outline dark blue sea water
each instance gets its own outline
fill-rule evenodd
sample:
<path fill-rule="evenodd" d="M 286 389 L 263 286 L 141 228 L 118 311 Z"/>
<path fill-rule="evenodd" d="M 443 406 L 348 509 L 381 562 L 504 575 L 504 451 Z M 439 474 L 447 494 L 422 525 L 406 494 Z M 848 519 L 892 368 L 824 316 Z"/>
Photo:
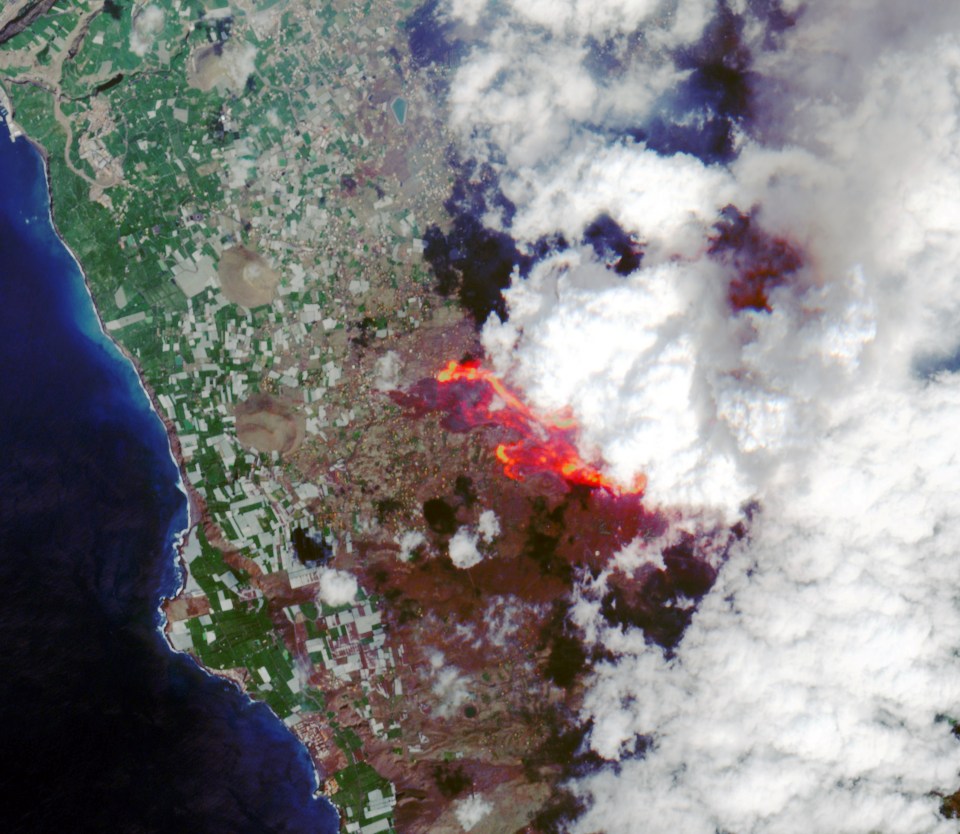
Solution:
<path fill-rule="evenodd" d="M 5 126 L 0 124 L 0 648 L 0 782 L 8 798 L 0 806 L 4 832 L 336 832 L 336 814 L 324 800 L 313 799 L 313 772 L 306 753 L 267 708 L 253 705 L 230 685 L 206 675 L 187 658 L 170 652 L 157 631 L 159 598 L 178 586 L 171 542 L 186 519 L 186 504 L 162 427 L 129 364 L 101 333 L 79 270 L 49 224 L 47 189 L 40 155 L 23 139 L 11 143 Z"/>

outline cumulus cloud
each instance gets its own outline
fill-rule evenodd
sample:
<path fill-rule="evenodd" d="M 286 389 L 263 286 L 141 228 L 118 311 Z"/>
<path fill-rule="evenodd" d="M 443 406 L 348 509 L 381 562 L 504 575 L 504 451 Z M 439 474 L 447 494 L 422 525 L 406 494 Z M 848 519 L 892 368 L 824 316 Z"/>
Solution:
<path fill-rule="evenodd" d="M 679 256 L 691 258 L 702 252 L 704 230 L 714 222 L 719 209 L 736 199 L 735 183 L 727 171 L 685 155 L 666 157 L 637 144 L 620 142 L 607 144 L 595 135 L 586 135 L 557 159 L 545 159 L 538 167 L 507 172 L 502 183 L 506 195 L 518 205 L 512 233 L 528 242 L 557 231 L 572 241 L 581 237 L 586 226 L 602 213 L 610 214 L 644 242 L 647 262 L 674 259 Z"/>
<path fill-rule="evenodd" d="M 242 41 L 230 40 L 224 45 L 206 45 L 195 51 L 191 58 L 188 78 L 193 86 L 205 91 L 216 89 L 222 92 L 238 93 L 242 91 L 248 79 L 256 70 L 255 62 L 257 50 L 253 44 Z"/>
<path fill-rule="evenodd" d="M 522 33 L 505 32 L 496 40 L 497 48 L 487 51 L 459 72 L 451 103 L 456 124 L 476 121 L 470 110 L 481 100 L 487 117 L 484 128 L 489 140 L 508 151 L 511 160 L 518 165 L 530 164 L 558 149 L 569 140 L 569 126 L 588 117 L 597 92 L 588 74 L 581 71 L 582 53 L 580 47 L 543 43 L 539 60 L 522 66 L 538 75 L 532 86 L 513 63 Z"/>
<path fill-rule="evenodd" d="M 680 32 L 683 39 L 687 41 L 702 29 L 709 15 L 710 3 L 702 0 L 684 0 L 678 4 L 659 0 L 529 0 L 511 0 L 509 5 L 520 20 L 525 20 L 555 36 L 568 35 L 581 39 L 591 36 L 610 37 L 619 34 L 631 33 L 646 23 L 645 28 L 653 37 L 663 39 L 665 32 Z"/>
<path fill-rule="evenodd" d="M 374 371 L 374 387 L 380 391 L 388 391 L 395 390 L 399 384 L 399 377 L 402 363 L 398 354 L 394 351 L 389 351 L 376 360 Z"/>
<path fill-rule="evenodd" d="M 430 655 L 430 673 L 432 680 L 432 692 L 439 702 L 437 714 L 442 717 L 450 717 L 472 698 L 469 688 L 469 680 L 454 666 L 447 664 L 444 654 L 438 650 Z"/>
<path fill-rule="evenodd" d="M 456 22 L 460 22 L 468 26 L 475 26 L 479 21 L 487 4 L 487 0 L 451 0 L 443 11 L 446 18 Z"/>
<path fill-rule="evenodd" d="M 150 4 L 141 9 L 134 14 L 130 34 L 130 49 L 137 55 L 142 57 L 151 49 L 157 34 L 162 30 L 164 22 L 164 13 L 157 5 Z"/>
<path fill-rule="evenodd" d="M 396 540 L 400 547 L 398 558 L 403 562 L 408 562 L 413 556 L 416 550 L 425 544 L 426 538 L 422 532 L 418 531 L 406 531 L 400 536 Z"/>
<path fill-rule="evenodd" d="M 486 639 L 495 646 L 504 647 L 521 629 L 524 609 L 514 596 L 506 596 L 495 596 L 489 599 L 483 617 L 483 621 L 486 627 Z"/>
<path fill-rule="evenodd" d="M 584 126 L 602 125 L 618 128 L 636 124 L 682 76 L 667 59 L 672 50 L 698 39 L 709 19 L 713 4 L 710 0 L 583 0 L 512 2 L 504 6 L 472 0 L 455 0 L 448 4 L 447 16 L 472 26 L 487 12 L 478 42 L 457 70 L 449 99 L 452 124 L 474 154 L 492 146 L 514 167 L 533 166 L 575 143 Z"/>
<path fill-rule="evenodd" d="M 255 172 L 258 158 L 256 147 L 249 137 L 240 137 L 228 150 L 224 155 L 228 174 L 227 183 L 232 190 L 242 188 Z"/>
<path fill-rule="evenodd" d="M 475 793 L 454 803 L 454 813 L 464 832 L 470 831 L 493 811 L 493 805 Z"/>
<path fill-rule="evenodd" d="M 578 786 L 593 807 L 575 831 L 635 831 L 633 820 L 612 809 L 615 796 L 622 807 L 642 808 L 645 832 L 754 832 L 814 830 L 908 832 L 954 830 L 936 815 L 938 801 L 930 792 L 955 790 L 960 757 L 949 725 L 936 717 L 957 710 L 960 678 L 952 652 L 960 633 L 952 587 L 960 577 L 955 555 L 960 527 L 950 516 L 957 497 L 954 486 L 936 498 L 916 478 L 938 482 L 936 461 L 917 457 L 918 446 L 934 452 L 947 425 L 928 424 L 931 413 L 925 407 L 906 428 L 902 397 L 892 393 L 878 402 L 873 396 L 850 410 L 881 406 L 884 415 L 869 427 L 856 420 L 818 447 L 801 496 L 789 493 L 794 502 L 770 507 L 755 527 L 751 544 L 734 553 L 671 661 L 644 643 L 641 635 L 606 630 L 596 611 L 589 612 L 598 639 L 618 660 L 599 669 L 582 714 L 595 722 L 590 746 L 607 759 L 627 758 L 617 775 L 604 770 Z M 960 403 L 958 385 L 948 392 L 916 393 L 944 417 Z M 630 757 L 640 737 L 652 738 L 653 747 L 644 758 Z"/>
<path fill-rule="evenodd" d="M 537 266 L 528 280 L 516 284 L 506 294 L 510 318 L 504 325 L 493 319 L 484 331 L 484 345 L 499 370 L 514 379 L 538 406 L 552 412 L 569 405 L 583 428 L 582 445 L 608 462 L 612 475 L 628 485 L 639 472 L 646 475 L 651 493 L 665 502 L 729 507 L 733 511 L 753 493 L 753 484 L 735 468 L 729 436 L 716 423 L 716 411 L 706 399 L 707 371 L 698 366 L 698 361 L 734 367 L 736 344 L 723 332 L 715 334 L 706 330 L 724 302 L 715 270 L 672 262 L 625 278 L 609 271 L 586 252 L 560 254 Z"/>
<path fill-rule="evenodd" d="M 545 412 L 569 405 L 581 425 L 583 450 L 625 482 L 640 471 L 648 477 L 647 501 L 690 517 L 705 511 L 732 523 L 746 500 L 761 504 L 749 536 L 736 546 L 673 655 L 666 656 L 634 629 L 609 626 L 586 585 L 577 598 L 572 617 L 608 657 L 589 685 L 582 713 L 593 751 L 619 764 L 573 782 L 590 809 L 573 831 L 767 834 L 778 832 L 947 832 L 956 828 L 938 815 L 939 794 L 960 788 L 960 749 L 950 725 L 960 714 L 960 613 L 953 593 L 960 578 L 960 462 L 952 439 L 960 413 L 960 380 L 954 371 L 960 338 L 960 93 L 960 9 L 942 0 L 912 10 L 891 0 L 811 1 L 802 5 L 728 3 L 749 61 L 750 120 L 732 118 L 733 151 L 724 163 L 624 136 L 623 126 L 644 121 L 698 72 L 673 61 L 675 46 L 694 53 L 719 6 L 681 3 L 670 17 L 655 2 L 628 4 L 632 17 L 580 10 L 576 3 L 506 5 L 496 21 L 510 36 L 477 43 L 452 83 L 450 116 L 466 150 L 495 165 L 505 195 L 517 205 L 509 230 L 521 247 L 558 232 L 566 242 L 506 291 L 507 322 L 488 321 L 482 341 L 495 367 Z M 723 207 L 733 204 L 770 238 L 788 240 L 802 261 L 755 309 L 732 310 L 728 289 L 738 267 L 716 256 L 712 243 Z M 605 213 L 639 241 L 645 254 L 638 270 L 619 276 L 583 240 L 587 225 Z M 630 572 L 652 558 L 640 542 L 615 555 L 614 567 Z M 599 68 L 594 42 L 612 44 L 611 60 Z M 629 27 L 644 50 L 618 45 Z"/>
<path fill-rule="evenodd" d="M 479 537 L 467 527 L 460 527 L 449 542 L 449 553 L 451 560 L 456 567 L 462 569 L 469 569 L 480 563 L 484 558 L 477 546 Z"/>
<path fill-rule="evenodd" d="M 248 79 L 256 70 L 255 60 L 257 53 L 256 47 L 249 43 L 228 43 L 221 54 L 218 85 L 226 90 L 235 91 L 242 90 Z"/>
<path fill-rule="evenodd" d="M 642 538 L 636 538 L 623 547 L 612 556 L 611 564 L 625 573 L 632 573 L 642 566 L 648 564 L 658 569 L 665 569 L 662 553 L 665 543 L 659 539 L 655 539 L 651 542 Z"/>
<path fill-rule="evenodd" d="M 488 544 L 492 542 L 501 532 L 501 526 L 498 518 L 496 514 L 492 509 L 482 511 L 479 517 L 477 526 L 478 532 L 483 541 Z"/>
<path fill-rule="evenodd" d="M 358 590 L 357 580 L 350 573 L 330 568 L 323 568 L 320 574 L 319 581 L 318 599 L 323 603 L 332 607 L 337 607 L 349 604 L 355 600 Z"/>

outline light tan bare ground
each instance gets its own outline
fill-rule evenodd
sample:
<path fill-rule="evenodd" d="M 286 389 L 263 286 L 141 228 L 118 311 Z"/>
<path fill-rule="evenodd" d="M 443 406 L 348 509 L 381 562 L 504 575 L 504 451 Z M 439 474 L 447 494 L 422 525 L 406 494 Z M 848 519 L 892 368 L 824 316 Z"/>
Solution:
<path fill-rule="evenodd" d="M 295 411 L 292 406 L 268 394 L 262 393 L 253 395 L 235 407 L 237 437 L 242 446 L 262 452 L 278 451 L 285 454 L 293 451 L 301 445 L 305 435 L 305 418 L 302 412 Z"/>
<path fill-rule="evenodd" d="M 279 272 L 272 268 L 261 255 L 239 244 L 223 252 L 218 267 L 218 278 L 224 294 L 228 300 L 245 307 L 252 308 L 272 302 L 280 277 Z"/>

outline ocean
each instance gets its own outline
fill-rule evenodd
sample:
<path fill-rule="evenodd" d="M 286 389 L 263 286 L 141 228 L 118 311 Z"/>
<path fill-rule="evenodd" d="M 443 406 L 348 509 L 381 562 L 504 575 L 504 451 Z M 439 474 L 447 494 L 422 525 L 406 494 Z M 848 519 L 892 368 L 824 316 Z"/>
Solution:
<path fill-rule="evenodd" d="M 307 752 L 266 707 L 252 703 L 232 685 L 203 672 L 188 658 L 170 651 L 160 633 L 159 600 L 180 585 L 173 544 L 186 522 L 187 504 L 162 424 L 152 408 L 131 365 L 101 331 L 79 268 L 51 226 L 45 173 L 40 155 L 24 138 L 13 142 L 0 121 L 0 440 L 0 691 L 2 783 L 7 789 L 4 831 L 179 832 L 337 832 L 337 814 L 325 799 L 314 797 L 315 777 Z"/>

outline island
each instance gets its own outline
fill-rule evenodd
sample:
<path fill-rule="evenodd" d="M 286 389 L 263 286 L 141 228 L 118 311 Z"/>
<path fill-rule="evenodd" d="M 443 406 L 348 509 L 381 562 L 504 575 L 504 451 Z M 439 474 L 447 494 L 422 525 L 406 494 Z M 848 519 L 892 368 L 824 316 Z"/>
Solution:
<path fill-rule="evenodd" d="M 10 3 L 0 14 L 0 117 L 40 147 L 47 161 L 56 224 L 83 267 L 104 328 L 135 363 L 169 434 L 191 505 L 191 528 L 182 546 L 182 591 L 161 606 L 167 642 L 269 707 L 310 750 L 322 791 L 338 806 L 347 833 L 552 831 L 577 805 L 561 784 L 585 759 L 576 720 L 590 659 L 567 619 L 575 573 L 596 568 L 596 557 L 663 523 L 628 495 L 532 460 L 506 468 L 498 450 L 522 441 L 523 423 L 498 421 L 489 379 L 442 377 L 444 367 L 479 356 L 477 300 L 461 286 L 464 237 L 491 255 L 482 265 L 504 287 L 518 255 L 468 224 L 487 198 L 488 172 L 456 157 L 446 125 L 443 95 L 457 47 L 431 5 L 343 0 L 315 4 L 262 0 L 163 0 L 135 4 L 118 0 Z M 651 601 L 624 589 L 608 602 L 619 618 L 649 619 Z M 682 588 L 663 585 L 657 600 L 704 591 L 712 577 L 695 576 Z"/>

